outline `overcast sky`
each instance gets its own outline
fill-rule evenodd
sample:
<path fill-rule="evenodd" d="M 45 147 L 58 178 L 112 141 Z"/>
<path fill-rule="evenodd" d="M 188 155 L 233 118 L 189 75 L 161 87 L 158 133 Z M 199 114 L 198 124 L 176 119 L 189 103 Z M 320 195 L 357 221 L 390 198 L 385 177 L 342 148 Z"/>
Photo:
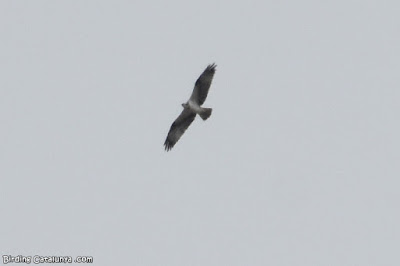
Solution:
<path fill-rule="evenodd" d="M 400 103 L 400 5 L 398 1 L 347 0 L 325 1 L 241 1 L 219 0 L 185 1 L 181 0 L 127 1 L 6 1 L 0 2 L 0 255 L 47 256 L 93 256 L 95 265 L 182 266 L 216 265 L 335 266 L 400 265 L 400 180 Z M 195 81 L 208 64 L 214 61 L 218 66 L 205 106 L 214 108 L 212 116 L 205 122 L 197 118 L 171 152 L 164 152 L 163 143 L 171 124 L 190 95 Z"/>

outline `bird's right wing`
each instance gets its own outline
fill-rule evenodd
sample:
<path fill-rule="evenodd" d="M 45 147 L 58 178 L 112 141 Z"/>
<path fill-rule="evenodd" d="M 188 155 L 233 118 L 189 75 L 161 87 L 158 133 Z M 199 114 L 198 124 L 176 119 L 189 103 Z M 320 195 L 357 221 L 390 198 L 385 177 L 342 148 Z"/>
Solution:
<path fill-rule="evenodd" d="M 192 111 L 188 108 L 184 108 L 184 109 L 178 117 L 172 124 L 167 137 L 164 144 L 166 152 L 173 148 L 176 143 L 184 133 L 186 130 L 194 120 L 196 116 L 196 113 Z"/>

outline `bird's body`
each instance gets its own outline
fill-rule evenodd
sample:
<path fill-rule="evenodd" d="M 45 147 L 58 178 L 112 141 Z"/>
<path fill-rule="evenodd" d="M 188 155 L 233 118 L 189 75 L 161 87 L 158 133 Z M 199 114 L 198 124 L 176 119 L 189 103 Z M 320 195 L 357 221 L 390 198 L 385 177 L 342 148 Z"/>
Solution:
<path fill-rule="evenodd" d="M 215 73 L 216 64 L 210 64 L 204 71 L 197 80 L 191 96 L 187 102 L 182 104 L 183 110 L 176 120 L 172 124 L 167 137 L 164 144 L 166 150 L 168 151 L 173 148 L 173 147 L 194 120 L 197 114 L 204 120 L 206 120 L 211 116 L 212 110 L 211 108 L 204 108 L 200 106 L 205 102 L 207 97 L 208 93 L 213 77 Z"/>
<path fill-rule="evenodd" d="M 196 113 L 198 114 L 201 113 L 202 109 L 199 104 L 191 100 L 187 100 L 189 101 L 185 104 L 183 104 L 185 108 L 186 107 L 190 109 Z"/>
<path fill-rule="evenodd" d="M 190 100 L 186 103 L 182 104 L 183 107 L 188 109 L 197 114 L 204 120 L 205 120 L 211 115 L 212 111 L 212 109 L 210 108 L 204 108 L 202 107 L 197 103 L 191 100 Z"/>

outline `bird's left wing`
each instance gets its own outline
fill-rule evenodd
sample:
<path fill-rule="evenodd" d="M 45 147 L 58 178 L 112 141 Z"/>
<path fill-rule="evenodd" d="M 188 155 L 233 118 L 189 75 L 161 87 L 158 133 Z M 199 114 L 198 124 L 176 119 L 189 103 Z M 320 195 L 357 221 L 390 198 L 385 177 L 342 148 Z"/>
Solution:
<path fill-rule="evenodd" d="M 184 109 L 178 117 L 172 124 L 167 137 L 164 144 L 166 152 L 173 148 L 176 143 L 184 133 L 186 130 L 194 120 L 196 115 L 196 113 L 192 111 L 188 108 L 184 108 Z"/>
<path fill-rule="evenodd" d="M 191 100 L 201 105 L 204 103 L 207 97 L 209 89 L 215 73 L 216 65 L 212 64 L 207 66 L 207 67 L 197 80 L 191 96 L 190 99 Z"/>

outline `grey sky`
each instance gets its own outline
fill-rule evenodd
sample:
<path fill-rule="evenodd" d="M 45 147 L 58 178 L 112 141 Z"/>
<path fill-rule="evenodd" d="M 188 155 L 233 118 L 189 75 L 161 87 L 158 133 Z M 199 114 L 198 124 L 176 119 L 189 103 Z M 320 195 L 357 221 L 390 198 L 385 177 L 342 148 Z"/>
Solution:
<path fill-rule="evenodd" d="M 341 265 L 400 265 L 399 163 L 400 5 L 398 1 L 207 1 L 0 1 L 0 214 L 0 255 L 94 256 L 95 265 Z M 181 111 L 181 104 L 189 97 L 196 79 L 208 64 L 217 63 L 217 71 L 205 107 L 213 107 L 213 114 L 206 123 L 197 118 L 171 152 L 164 152 L 163 144 L 170 125 Z"/>

